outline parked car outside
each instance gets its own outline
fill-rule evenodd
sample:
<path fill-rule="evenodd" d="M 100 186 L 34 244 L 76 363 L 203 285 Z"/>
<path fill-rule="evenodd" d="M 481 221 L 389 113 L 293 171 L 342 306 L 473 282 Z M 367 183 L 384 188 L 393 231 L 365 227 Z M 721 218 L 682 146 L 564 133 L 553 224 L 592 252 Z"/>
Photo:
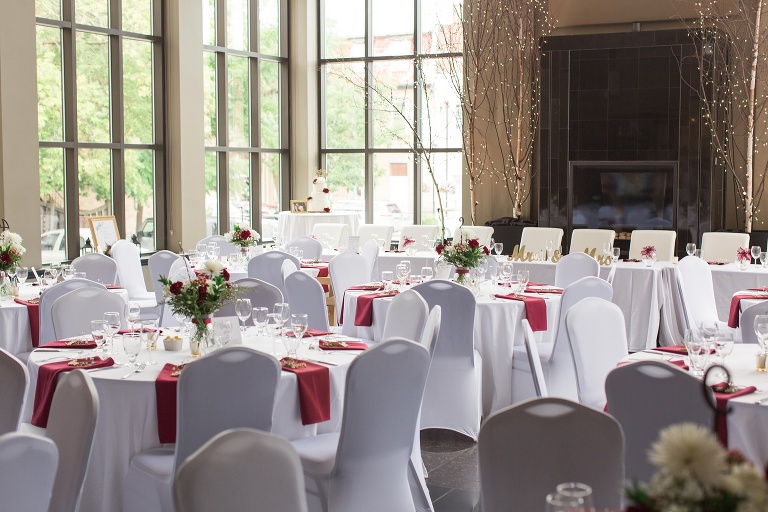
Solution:
<path fill-rule="evenodd" d="M 56 229 L 41 233 L 42 263 L 56 263 L 64 261 L 68 259 L 66 255 L 66 242 L 64 229 Z M 86 228 L 80 228 L 79 231 L 80 238 L 78 247 L 82 247 L 87 239 L 91 237 L 90 229 Z M 80 254 L 71 256 L 72 260 Z"/>

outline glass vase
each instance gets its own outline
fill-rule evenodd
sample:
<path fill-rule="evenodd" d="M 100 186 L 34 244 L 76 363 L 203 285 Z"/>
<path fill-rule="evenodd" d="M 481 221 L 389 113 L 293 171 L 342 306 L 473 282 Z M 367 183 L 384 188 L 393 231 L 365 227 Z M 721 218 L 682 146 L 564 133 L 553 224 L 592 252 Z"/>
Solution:
<path fill-rule="evenodd" d="M 0 271 L 0 296 L 7 296 L 11 294 L 11 284 L 10 279 L 6 271 Z"/>
<path fill-rule="evenodd" d="M 458 284 L 465 285 L 463 286 L 468 286 L 470 282 L 470 272 L 469 268 L 462 267 L 458 267 L 455 273 L 455 277 L 454 281 Z"/>
<path fill-rule="evenodd" d="M 212 314 L 201 315 L 200 321 L 196 318 L 192 318 L 192 325 L 193 329 L 190 335 L 189 345 L 192 357 L 198 357 L 213 350 L 215 343 L 212 328 Z"/>

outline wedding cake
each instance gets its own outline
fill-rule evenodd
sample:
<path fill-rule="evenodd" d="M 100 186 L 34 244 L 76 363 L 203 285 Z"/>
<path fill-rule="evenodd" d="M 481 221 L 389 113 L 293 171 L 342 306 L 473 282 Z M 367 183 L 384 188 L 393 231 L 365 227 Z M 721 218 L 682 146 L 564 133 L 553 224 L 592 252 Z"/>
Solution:
<path fill-rule="evenodd" d="M 326 172 L 321 169 L 317 171 L 316 176 L 313 181 L 311 195 L 308 199 L 308 208 L 310 212 L 330 212 L 330 203 L 329 190 L 327 186 Z"/>

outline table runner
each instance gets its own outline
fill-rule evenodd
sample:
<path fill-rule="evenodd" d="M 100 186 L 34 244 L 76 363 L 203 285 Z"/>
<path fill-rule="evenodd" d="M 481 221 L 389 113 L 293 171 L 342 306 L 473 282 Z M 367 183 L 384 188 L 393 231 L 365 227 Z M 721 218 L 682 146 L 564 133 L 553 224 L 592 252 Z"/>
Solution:
<path fill-rule="evenodd" d="M 341 308 L 341 312 L 339 320 L 339 324 L 343 326 L 344 304 L 345 296 L 347 291 L 351 290 L 368 291 L 378 291 L 384 289 L 384 285 L 385 284 L 381 283 L 370 284 L 366 284 L 353 286 L 348 287 L 345 291 L 342 297 Z"/>
<path fill-rule="evenodd" d="M 393 297 L 399 293 L 395 291 L 396 292 L 364 294 L 357 297 L 354 325 L 357 326 L 371 326 L 373 321 L 373 301 L 378 298 Z"/>
<path fill-rule="evenodd" d="M 32 342 L 32 347 L 38 347 L 39 343 L 39 331 L 40 327 L 39 314 L 39 298 L 31 299 L 29 301 L 17 298 L 14 301 L 27 307 L 29 319 Z"/>
<path fill-rule="evenodd" d="M 291 362 L 303 363 L 307 366 L 299 368 L 291 368 L 286 366 L 287 357 L 280 361 L 282 369 L 295 374 L 297 378 L 300 410 L 303 425 L 318 423 L 330 420 L 330 373 L 328 367 L 303 360 L 290 358 Z"/>
<path fill-rule="evenodd" d="M 360 341 L 348 340 L 325 340 L 321 339 L 319 342 L 319 348 L 325 350 L 366 350 L 369 346 L 365 343 Z M 344 346 L 340 345 L 340 341 L 344 343 Z"/>
<path fill-rule="evenodd" d="M 736 294 L 732 296 L 728 320 L 728 326 L 734 328 L 739 328 L 740 310 L 740 301 L 743 299 L 766 299 L 765 295 L 745 294 Z"/>
<path fill-rule="evenodd" d="M 526 317 L 533 332 L 547 330 L 547 308 L 545 298 L 525 296 L 518 294 L 495 294 L 495 297 L 511 300 L 523 301 L 525 307 Z"/>
<path fill-rule="evenodd" d="M 157 414 L 157 426 L 159 439 L 161 443 L 175 443 L 176 439 L 177 388 L 178 378 L 174 373 L 183 368 L 183 365 L 177 365 L 166 362 L 155 381 L 156 402 Z"/>
<path fill-rule="evenodd" d="M 94 357 L 94 363 L 86 366 L 70 366 L 70 360 L 44 364 L 39 367 L 37 382 L 35 393 L 33 415 L 31 423 L 37 427 L 46 428 L 51 405 L 56 386 L 59 373 L 80 369 L 90 369 L 113 366 L 115 362 L 111 357 L 103 360 L 99 357 Z"/>
<path fill-rule="evenodd" d="M 712 386 L 717 406 L 717 413 L 716 428 L 718 437 L 722 445 L 728 449 L 727 412 L 727 403 L 729 399 L 742 396 L 756 392 L 756 386 L 748 386 L 730 393 L 716 391 L 716 389 L 728 388 L 728 383 L 722 382 Z"/>
<path fill-rule="evenodd" d="M 56 340 L 40 346 L 40 348 L 72 349 L 97 349 L 97 344 L 92 340 L 76 340 Z"/>

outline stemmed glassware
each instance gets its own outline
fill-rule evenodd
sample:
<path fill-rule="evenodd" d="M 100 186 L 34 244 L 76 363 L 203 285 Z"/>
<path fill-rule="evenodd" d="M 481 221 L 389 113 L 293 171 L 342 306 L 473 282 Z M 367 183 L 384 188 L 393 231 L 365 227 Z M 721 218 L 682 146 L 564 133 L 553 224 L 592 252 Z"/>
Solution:
<path fill-rule="evenodd" d="M 257 336 L 264 334 L 264 329 L 267 322 L 268 308 L 264 307 L 253 307 L 252 310 L 252 316 L 254 324 L 257 328 Z"/>
<path fill-rule="evenodd" d="M 503 250 L 503 243 L 499 242 L 495 242 L 493 245 L 493 249 L 497 257 L 498 260 L 500 255 L 501 257 Z"/>
<path fill-rule="evenodd" d="M 509 286 L 509 285 L 513 271 L 513 267 L 512 263 L 504 263 L 501 265 L 501 269 L 502 281 L 504 282 L 504 286 Z"/>
<path fill-rule="evenodd" d="M 15 272 L 16 277 L 19 283 L 19 287 L 22 288 L 27 280 L 29 271 L 27 267 L 16 267 Z"/>
<path fill-rule="evenodd" d="M 754 320 L 754 328 L 757 338 L 759 344 L 761 349 L 761 352 L 765 353 L 768 346 L 768 315 L 757 315 Z"/>
<path fill-rule="evenodd" d="M 105 324 L 104 320 L 92 320 L 90 323 L 91 335 L 93 340 L 97 345 L 97 352 L 104 352 L 105 350 L 104 343 L 105 345 Z"/>
<path fill-rule="evenodd" d="M 517 274 L 517 280 L 520 293 L 524 292 L 527 286 L 529 279 L 529 270 L 520 270 Z"/>
<path fill-rule="evenodd" d="M 622 250 L 618 247 L 613 247 L 612 249 L 612 253 L 611 255 L 613 264 L 616 264 L 620 256 L 620 251 Z"/>
<path fill-rule="evenodd" d="M 432 267 L 422 267 L 421 272 L 421 281 L 424 282 L 428 281 L 432 279 L 434 274 Z"/>
<path fill-rule="evenodd" d="M 126 306 L 126 318 L 130 325 L 130 329 L 135 331 L 135 323 L 139 320 L 141 311 L 140 305 L 135 302 L 129 302 Z"/>
<path fill-rule="evenodd" d="M 231 338 L 231 325 L 228 319 L 224 318 L 220 318 L 218 319 L 214 319 L 214 337 L 215 343 L 217 347 L 223 347 L 227 345 Z"/>
<path fill-rule="evenodd" d="M 714 343 L 714 347 L 716 354 L 720 359 L 721 364 L 725 364 L 725 358 L 733 351 L 734 345 L 733 338 L 731 333 L 720 333 Z"/>
<path fill-rule="evenodd" d="M 156 347 L 156 343 L 159 337 L 160 331 L 158 327 L 158 320 L 146 320 L 141 323 L 140 329 L 141 339 L 148 353 L 146 364 L 151 365 L 158 364 L 152 360 L 152 350 Z"/>
<path fill-rule="evenodd" d="M 489 275 L 489 279 L 491 280 L 492 284 L 496 285 L 499 273 L 499 266 L 497 265 L 489 265 L 488 273 Z"/>
<path fill-rule="evenodd" d="M 687 243 L 686 246 L 686 253 L 690 256 L 694 256 L 694 255 L 696 251 L 696 244 L 694 243 Z"/>
<path fill-rule="evenodd" d="M 287 351 L 288 357 L 296 357 L 298 348 L 300 344 L 304 334 L 307 330 L 308 326 L 308 318 L 307 314 L 291 314 L 291 327 L 293 335 L 293 339 L 286 338 L 285 342 Z"/>
<path fill-rule="evenodd" d="M 272 355 L 278 357 L 277 341 L 277 337 L 281 334 L 282 328 L 282 315 L 279 313 L 268 313 L 267 318 L 266 329 L 268 334 L 272 337 L 273 349 Z"/>
<path fill-rule="evenodd" d="M 562 483 L 557 486 L 555 495 L 559 497 L 558 502 L 569 502 L 570 506 L 566 508 L 562 508 L 558 507 L 553 509 L 549 508 L 550 500 L 548 495 L 548 512 L 551 510 L 557 511 L 564 510 L 583 512 L 593 512 L 595 511 L 592 495 L 592 487 L 583 483 L 571 482 Z"/>
<path fill-rule="evenodd" d="M 384 287 L 384 291 L 387 292 L 391 291 L 392 287 L 392 283 L 394 278 L 394 275 L 392 271 L 382 271 L 382 280 Z"/>
<path fill-rule="evenodd" d="M 119 331 L 121 326 L 120 313 L 118 312 L 105 312 L 103 317 L 104 321 L 104 331 L 109 338 L 109 347 L 106 353 L 112 353 L 113 349 L 114 335 Z"/>
<path fill-rule="evenodd" d="M 399 286 L 401 290 L 405 288 L 407 279 L 409 274 L 409 269 L 405 264 L 401 263 L 396 266 L 397 275 Z"/>
<path fill-rule="evenodd" d="M 768 254 L 764 251 L 760 253 L 759 258 L 762 267 L 765 268 L 768 263 Z"/>
<path fill-rule="evenodd" d="M 281 339 L 282 337 L 282 328 L 285 324 L 290 318 L 290 307 L 288 303 L 276 303 L 273 308 L 273 312 L 280 315 L 281 329 Z"/>
<path fill-rule="evenodd" d="M 603 253 L 606 256 L 610 257 L 612 256 L 613 244 L 610 242 L 604 242 L 602 247 Z"/>
<path fill-rule="evenodd" d="M 129 332 L 122 335 L 123 349 L 129 361 L 127 366 L 137 366 L 136 360 L 141 350 L 141 346 L 142 342 L 140 333 L 134 332 Z"/>
<path fill-rule="evenodd" d="M 757 261 L 760 255 L 761 251 L 761 247 L 759 245 L 755 245 L 750 247 L 750 253 L 752 257 L 755 261 L 755 265 L 757 265 Z"/>
<path fill-rule="evenodd" d="M 252 310 L 251 302 L 249 298 L 242 298 L 236 300 L 235 311 L 237 316 L 240 322 L 240 329 L 243 333 L 246 329 L 245 325 L 245 321 L 251 316 Z"/>
<path fill-rule="evenodd" d="M 552 258 L 553 254 L 554 246 L 554 241 L 552 240 L 547 240 L 545 243 L 546 255 L 545 259 L 548 261 Z"/>

